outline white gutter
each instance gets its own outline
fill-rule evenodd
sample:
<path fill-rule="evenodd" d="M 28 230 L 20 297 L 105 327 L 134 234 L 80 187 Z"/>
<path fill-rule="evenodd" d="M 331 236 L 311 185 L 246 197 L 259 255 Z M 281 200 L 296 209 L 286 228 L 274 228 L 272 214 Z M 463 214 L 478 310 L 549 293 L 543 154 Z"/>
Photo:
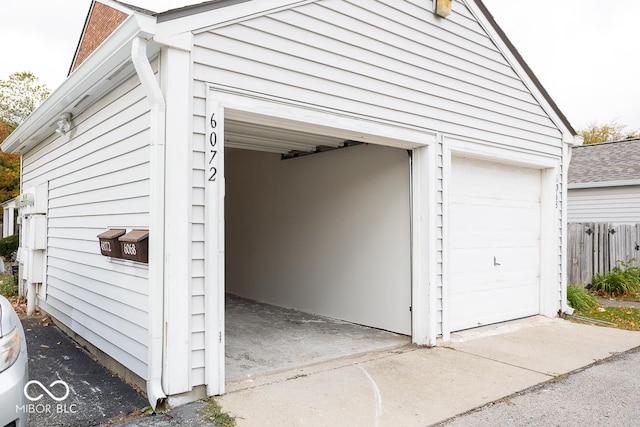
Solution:
<path fill-rule="evenodd" d="M 164 350 L 163 346 L 164 328 L 164 297 L 165 293 L 164 266 L 165 241 L 164 234 L 165 225 L 164 200 L 165 170 L 165 124 L 166 104 L 160 87 L 147 56 L 147 40 L 137 36 L 133 41 L 131 53 L 132 61 L 150 105 L 150 187 L 149 232 L 151 244 L 149 248 L 149 329 L 147 395 L 150 405 L 155 410 L 158 405 L 164 402 L 167 397 L 162 385 L 163 363 Z"/>
<path fill-rule="evenodd" d="M 577 183 L 569 184 L 567 189 L 574 189 L 597 188 L 610 187 L 625 186 L 629 186 L 640 185 L 640 179 L 630 179 L 628 180 L 602 181 L 595 182 Z"/>
<path fill-rule="evenodd" d="M 571 135 L 564 133 L 563 138 L 564 144 L 562 144 L 563 155 L 562 156 L 562 165 L 561 212 L 561 221 L 562 225 L 561 230 L 562 251 L 561 262 L 561 306 L 560 311 L 569 315 L 574 314 L 574 309 L 567 304 L 568 256 L 568 191 L 569 187 L 568 180 L 569 169 L 573 147 L 577 147 L 583 145 L 585 139 L 580 135 Z"/>
<path fill-rule="evenodd" d="M 135 14 L 125 20 L 85 61 L 17 128 L 6 139 L 1 146 L 2 151 L 15 154 L 23 154 L 40 143 L 54 132 L 54 122 L 62 112 L 71 112 L 75 117 L 79 114 L 91 103 L 109 89 L 109 76 L 113 74 L 115 69 L 129 61 L 131 53 L 129 43 L 138 36 L 152 37 L 155 33 L 155 18 L 150 16 Z M 87 100 L 81 101 L 87 94 L 91 95 Z"/>

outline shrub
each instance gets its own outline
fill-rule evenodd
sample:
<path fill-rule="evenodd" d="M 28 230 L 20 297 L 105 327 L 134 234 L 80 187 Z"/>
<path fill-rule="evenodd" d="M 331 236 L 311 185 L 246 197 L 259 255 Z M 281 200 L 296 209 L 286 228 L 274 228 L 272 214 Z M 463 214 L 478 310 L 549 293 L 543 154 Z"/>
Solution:
<path fill-rule="evenodd" d="M 630 266 L 631 259 L 629 262 L 617 261 L 617 265 L 610 272 L 602 274 L 598 273 L 593 276 L 593 291 L 600 294 L 610 296 L 620 296 L 634 294 L 640 292 L 640 267 Z"/>
<path fill-rule="evenodd" d="M 581 287 L 573 285 L 567 285 L 567 301 L 569 305 L 573 308 L 577 310 L 587 310 L 592 308 L 598 305 L 598 300 L 585 289 Z"/>
<path fill-rule="evenodd" d="M 15 234 L 7 237 L 0 240 L 0 255 L 5 259 L 9 259 L 16 250 L 17 252 L 19 241 L 19 234 Z"/>
<path fill-rule="evenodd" d="M 11 275 L 4 275 L 0 277 L 0 294 L 6 297 L 13 297 L 18 295 L 18 284 L 14 281 L 14 277 Z"/>

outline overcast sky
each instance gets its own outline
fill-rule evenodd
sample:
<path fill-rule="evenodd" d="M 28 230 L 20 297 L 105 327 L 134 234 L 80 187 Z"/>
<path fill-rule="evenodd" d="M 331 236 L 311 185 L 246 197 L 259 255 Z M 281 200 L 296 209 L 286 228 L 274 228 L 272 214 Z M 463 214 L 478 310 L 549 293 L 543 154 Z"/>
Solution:
<path fill-rule="evenodd" d="M 487 7 L 555 101 L 575 128 L 583 128 L 592 122 L 605 123 L 613 121 L 628 125 L 630 129 L 640 129 L 640 55 L 640 36 L 636 30 L 640 19 L 640 0 L 603 1 L 599 0 L 570 0 L 545 2 L 514 0 L 484 0 Z M 91 1 L 87 0 L 20 0 L 3 3 L 0 38 L 3 42 L 3 58 L 0 62 L 0 79 L 6 79 L 12 72 L 30 70 L 52 89 L 57 88 L 66 77 Z M 151 10 L 160 11 L 186 4 L 187 0 L 128 0 L 128 2 Z"/>

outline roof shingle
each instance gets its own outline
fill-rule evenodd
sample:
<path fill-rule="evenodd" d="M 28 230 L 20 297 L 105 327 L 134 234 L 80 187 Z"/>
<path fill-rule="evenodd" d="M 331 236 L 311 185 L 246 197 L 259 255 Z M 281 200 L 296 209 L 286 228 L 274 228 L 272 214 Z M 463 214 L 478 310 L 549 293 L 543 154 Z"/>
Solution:
<path fill-rule="evenodd" d="M 569 184 L 633 180 L 640 180 L 640 139 L 632 139 L 628 140 L 584 145 L 573 148 L 569 169 L 568 180 Z"/>

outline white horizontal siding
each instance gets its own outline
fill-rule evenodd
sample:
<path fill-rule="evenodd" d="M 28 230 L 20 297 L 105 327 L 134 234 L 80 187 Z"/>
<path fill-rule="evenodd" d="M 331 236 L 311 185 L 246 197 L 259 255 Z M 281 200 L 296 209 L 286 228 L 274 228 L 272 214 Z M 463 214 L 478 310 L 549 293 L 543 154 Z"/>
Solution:
<path fill-rule="evenodd" d="M 607 187 L 583 189 L 569 189 L 568 194 L 568 222 L 607 222 L 617 224 L 633 224 L 640 223 L 640 186 L 621 186 L 617 187 Z"/>
<path fill-rule="evenodd" d="M 374 0 L 368 1 L 343 0 L 339 1 L 319 1 L 197 33 L 194 40 L 194 68 L 193 213 L 193 280 L 199 280 L 205 263 L 196 250 L 204 239 L 204 143 L 206 82 L 316 107 L 477 140 L 530 152 L 561 157 L 562 152 L 561 133 L 463 2 L 456 2 L 451 16 L 443 20 L 433 15 L 433 2 L 418 0 Z M 439 146 L 437 160 L 437 242 L 438 322 L 442 321 L 443 227 L 443 149 Z M 436 330 L 442 331 L 440 322 Z"/>
<path fill-rule="evenodd" d="M 334 109 L 444 132 L 497 142 L 546 153 L 559 154 L 559 132 L 478 24 L 467 19 L 443 20 L 435 18 L 428 7 L 404 1 L 336 2 L 319 1 L 315 3 L 257 18 L 198 34 L 194 41 L 195 80 L 220 84 Z M 456 4 L 456 14 L 465 6 Z"/>
<path fill-rule="evenodd" d="M 97 235 L 109 227 L 135 228 L 148 227 L 149 197 L 149 109 L 137 78 L 130 78 L 74 119 L 71 138 L 61 137 L 45 141 L 23 156 L 23 188 L 48 182 L 47 269 L 46 297 L 40 300 L 42 307 L 56 317 L 69 328 L 143 378 L 147 378 L 148 308 L 148 271 L 146 267 L 110 260 L 100 254 Z"/>

